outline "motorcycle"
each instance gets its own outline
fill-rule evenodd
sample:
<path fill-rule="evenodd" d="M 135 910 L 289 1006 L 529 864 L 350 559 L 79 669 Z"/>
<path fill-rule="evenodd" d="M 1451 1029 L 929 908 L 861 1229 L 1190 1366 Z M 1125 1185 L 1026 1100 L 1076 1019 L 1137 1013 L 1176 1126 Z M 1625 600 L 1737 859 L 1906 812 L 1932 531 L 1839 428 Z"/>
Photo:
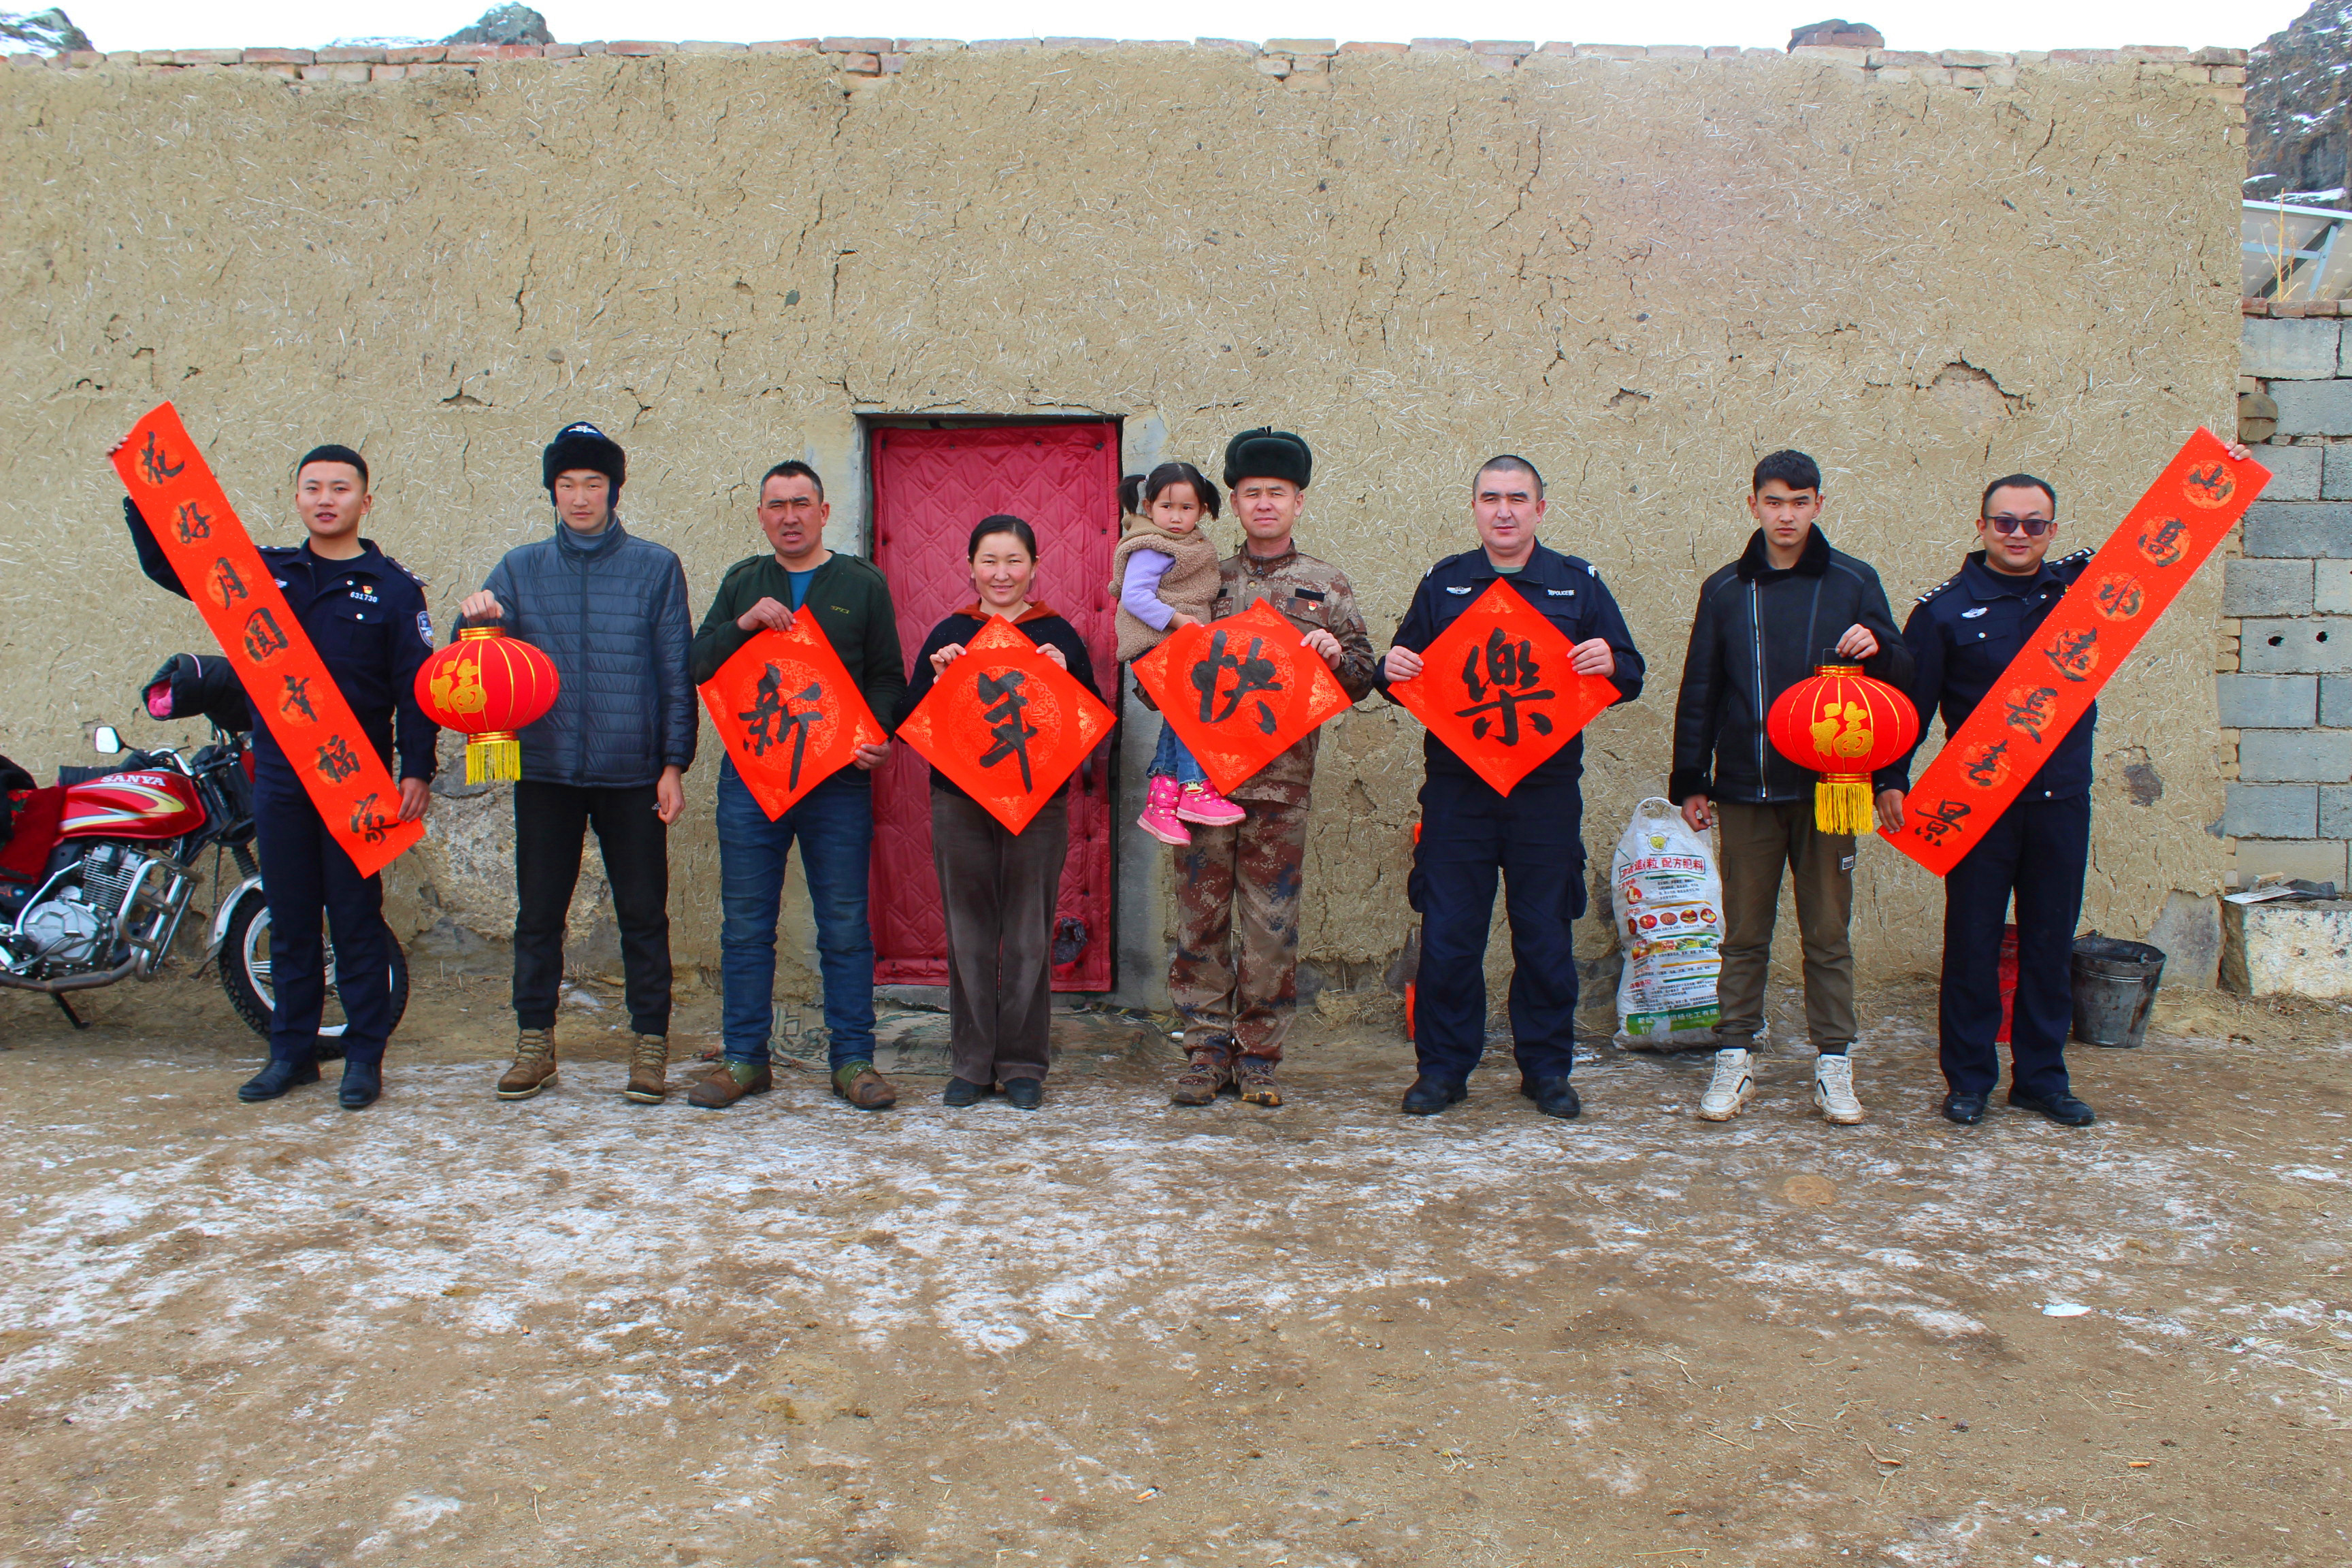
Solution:
<path fill-rule="evenodd" d="M 213 912 L 209 942 L 196 973 L 214 963 L 233 1010 L 257 1033 L 268 1036 L 273 1009 L 268 900 L 254 849 L 252 717 L 233 671 L 221 658 L 183 654 L 168 661 L 143 690 L 145 704 L 153 718 L 202 714 L 212 721 L 213 742 L 189 753 L 177 747 L 131 750 L 112 725 L 96 729 L 94 749 L 121 760 L 96 768 L 61 767 L 57 785 L 0 793 L 0 985 L 48 994 L 77 1028 L 86 1027 L 68 994 L 131 979 L 152 980 L 165 964 L 209 864 Z M 345 1024 L 335 1017 L 334 956 L 330 943 L 325 957 L 330 1010 L 319 1030 L 320 1059 L 339 1058 Z M 392 963 L 392 1015 L 396 1024 L 409 998 L 406 959 L 395 940 Z"/>

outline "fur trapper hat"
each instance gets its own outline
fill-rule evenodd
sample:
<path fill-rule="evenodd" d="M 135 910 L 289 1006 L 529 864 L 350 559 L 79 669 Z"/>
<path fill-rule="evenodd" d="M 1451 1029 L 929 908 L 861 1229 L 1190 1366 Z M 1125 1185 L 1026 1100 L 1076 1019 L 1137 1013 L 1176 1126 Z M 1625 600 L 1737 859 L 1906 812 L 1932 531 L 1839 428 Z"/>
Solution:
<path fill-rule="evenodd" d="M 1229 491 L 1246 478 L 1271 478 L 1288 481 L 1303 490 L 1309 485 L 1313 458 L 1307 441 L 1294 434 L 1261 427 L 1235 435 L 1226 449 L 1223 467 L 1223 483 Z"/>

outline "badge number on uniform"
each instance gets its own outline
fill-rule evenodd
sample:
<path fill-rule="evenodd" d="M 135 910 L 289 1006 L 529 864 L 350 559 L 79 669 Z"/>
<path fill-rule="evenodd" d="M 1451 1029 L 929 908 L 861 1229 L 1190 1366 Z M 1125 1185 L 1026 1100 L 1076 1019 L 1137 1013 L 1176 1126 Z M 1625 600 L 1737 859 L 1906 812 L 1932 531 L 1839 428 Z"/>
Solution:
<path fill-rule="evenodd" d="M 1507 795 L 1526 775 L 1555 754 L 1620 693 L 1606 678 L 1577 674 L 1570 666 L 1572 646 L 1564 633 L 1499 578 L 1423 652 L 1423 674 L 1391 687 L 1392 694 L 1451 750 L 1500 794 Z"/>
<path fill-rule="evenodd" d="M 698 690 L 745 787 L 773 821 L 824 780 L 853 762 L 858 745 L 879 745 L 885 738 L 882 730 L 813 614 L 796 614 L 788 631 L 763 629 L 742 647 Z"/>
<path fill-rule="evenodd" d="M 152 524 L 156 542 L 184 584 L 196 585 L 195 604 L 330 830 L 363 876 L 373 875 L 424 836 L 423 823 L 397 821 L 399 790 L 334 682 L 170 402 L 142 417 L 113 461 L 132 500 Z"/>
<path fill-rule="evenodd" d="M 1986 695 L 1921 774 L 1906 799 L 1906 826 L 1885 837 L 1937 876 L 1948 875 L 2028 785 L 2052 751 L 2047 742 L 2068 732 L 2267 483 L 2271 474 L 2258 463 L 2232 463 L 2219 438 L 2201 427 L 2191 436 Z"/>
<path fill-rule="evenodd" d="M 1304 647 L 1297 626 L 1262 599 L 1237 615 L 1179 630 L 1129 667 L 1220 793 L 1230 793 L 1350 703 L 1321 656 Z"/>

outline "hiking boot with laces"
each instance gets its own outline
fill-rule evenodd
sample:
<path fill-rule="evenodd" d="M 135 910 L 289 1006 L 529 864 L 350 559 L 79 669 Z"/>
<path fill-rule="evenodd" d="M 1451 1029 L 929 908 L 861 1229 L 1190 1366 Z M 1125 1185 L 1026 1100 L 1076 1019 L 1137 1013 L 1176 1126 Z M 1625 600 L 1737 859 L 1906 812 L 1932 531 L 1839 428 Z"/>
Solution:
<path fill-rule="evenodd" d="M 1245 1102 L 1268 1107 L 1277 1107 L 1282 1104 L 1282 1096 L 1275 1076 L 1275 1062 L 1262 1058 L 1243 1056 L 1235 1066 L 1234 1078 L 1240 1099 Z"/>
<path fill-rule="evenodd" d="M 666 1070 L 668 1059 L 668 1047 L 666 1036 L 639 1034 L 635 1036 L 628 1080 L 624 1091 L 625 1098 L 643 1103 L 660 1103 L 667 1098 Z"/>
<path fill-rule="evenodd" d="M 1192 1052 L 1186 1068 L 1176 1078 L 1171 1093 L 1171 1102 L 1178 1105 L 1199 1106 L 1210 1104 L 1232 1079 L 1231 1072 L 1218 1053 L 1203 1049 Z"/>
<path fill-rule="evenodd" d="M 1749 1050 L 1728 1047 L 1716 1051 L 1712 1078 L 1700 1100 L 1696 1113 L 1699 1119 L 1713 1121 L 1727 1121 L 1739 1114 L 1755 1092 Z"/>
<path fill-rule="evenodd" d="M 552 1028 L 520 1030 L 513 1064 L 497 1083 L 496 1094 L 502 1100 L 530 1099 L 556 1079 L 558 1074 Z"/>
<path fill-rule="evenodd" d="M 1865 1114 L 1853 1088 L 1853 1065 L 1848 1056 L 1825 1054 L 1817 1058 L 1813 1102 L 1827 1121 L 1838 1125 L 1861 1124 Z"/>

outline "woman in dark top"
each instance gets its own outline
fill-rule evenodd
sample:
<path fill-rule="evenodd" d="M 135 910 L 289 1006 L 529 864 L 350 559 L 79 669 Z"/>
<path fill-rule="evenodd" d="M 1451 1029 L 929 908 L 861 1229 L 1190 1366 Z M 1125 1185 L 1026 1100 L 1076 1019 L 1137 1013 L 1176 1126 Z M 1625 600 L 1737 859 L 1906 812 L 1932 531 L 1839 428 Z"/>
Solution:
<path fill-rule="evenodd" d="M 1020 834 L 1013 834 L 935 768 L 930 779 L 934 858 L 941 889 L 949 954 L 951 1079 L 941 1099 L 950 1107 L 969 1106 L 1001 1087 L 1009 1103 L 1024 1110 L 1038 1108 L 1047 1065 L 1051 995 L 1050 951 L 1055 903 L 1068 841 L 1066 789 L 1043 807 Z M 1091 692 L 1099 696 L 1087 651 L 1076 630 L 1060 616 L 1028 597 L 1036 563 L 1036 540 L 1028 522 L 997 514 L 982 520 L 971 533 L 967 551 L 978 602 L 944 618 L 930 633 L 913 665 L 902 711 L 910 712 L 992 616 L 1003 616 Z"/>

